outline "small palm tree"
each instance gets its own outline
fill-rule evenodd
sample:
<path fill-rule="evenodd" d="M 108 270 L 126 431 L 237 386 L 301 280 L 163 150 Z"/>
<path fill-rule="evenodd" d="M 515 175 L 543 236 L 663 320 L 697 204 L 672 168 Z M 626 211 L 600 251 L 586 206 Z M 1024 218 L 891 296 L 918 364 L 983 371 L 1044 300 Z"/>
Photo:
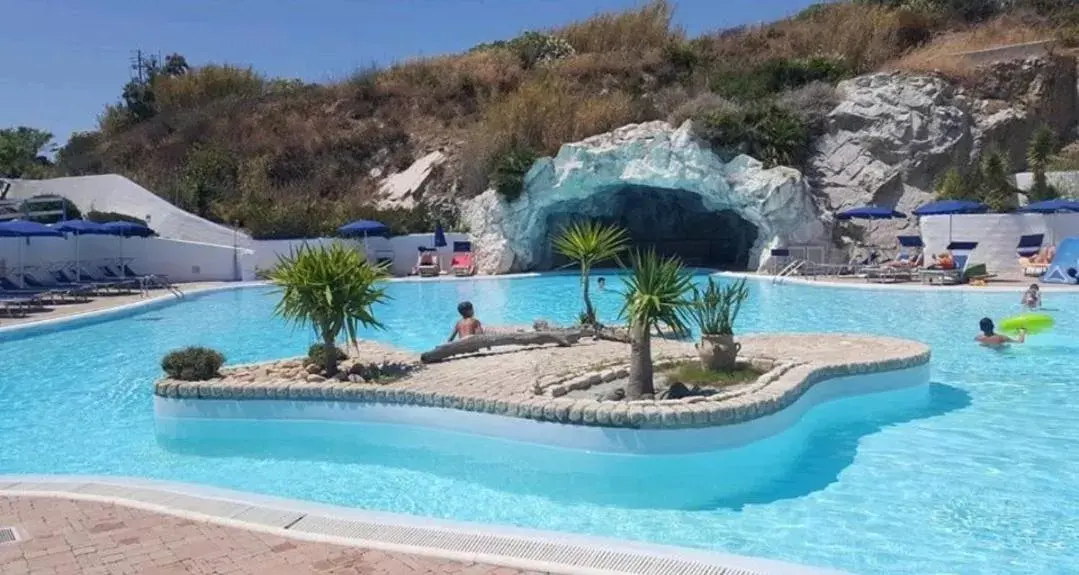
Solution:
<path fill-rule="evenodd" d="M 281 297 L 274 312 L 291 323 L 311 326 L 328 350 L 335 348 L 337 337 L 344 330 L 349 340 L 354 340 L 359 326 L 381 328 L 382 324 L 374 317 L 372 306 L 377 303 L 384 303 L 388 298 L 380 282 L 386 275 L 385 267 L 372 265 L 358 252 L 335 244 L 329 247 L 303 248 L 279 259 L 277 266 L 270 275 L 271 281 L 278 286 Z M 324 353 L 324 369 L 327 376 L 336 374 L 338 357 L 333 353 Z"/>
<path fill-rule="evenodd" d="M 691 303 L 687 297 L 693 287 L 691 276 L 677 257 L 660 258 L 652 249 L 642 254 L 636 251 L 630 254 L 631 275 L 625 280 L 626 288 L 621 315 L 629 321 L 631 344 L 631 354 L 629 378 L 626 394 L 630 399 L 654 395 L 653 367 L 651 353 L 651 334 L 653 329 L 659 331 L 668 330 L 678 336 L 688 335 L 687 312 Z"/>
<path fill-rule="evenodd" d="M 1052 130 L 1046 126 L 1042 126 L 1033 135 L 1028 144 L 1027 155 L 1027 161 L 1033 176 L 1033 183 L 1029 192 L 1030 201 L 1042 201 L 1054 199 L 1060 195 L 1048 182 L 1046 172 L 1055 147 L 1055 136 Z"/>
<path fill-rule="evenodd" d="M 617 258 L 626 249 L 628 242 L 626 231 L 619 226 L 607 225 L 597 222 L 579 222 L 571 225 L 560 233 L 553 243 L 555 250 L 580 266 L 585 311 L 582 318 L 586 324 L 593 326 L 596 322 L 595 311 L 590 298 L 590 271 L 598 263 Z"/>

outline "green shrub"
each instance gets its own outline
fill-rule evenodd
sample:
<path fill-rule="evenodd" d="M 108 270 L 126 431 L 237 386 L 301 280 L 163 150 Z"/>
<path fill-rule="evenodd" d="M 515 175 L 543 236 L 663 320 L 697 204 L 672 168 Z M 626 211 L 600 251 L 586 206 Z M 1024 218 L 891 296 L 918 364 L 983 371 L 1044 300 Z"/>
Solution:
<path fill-rule="evenodd" d="M 525 148 L 515 148 L 507 152 L 500 157 L 496 159 L 494 169 L 490 179 L 491 185 L 505 198 L 511 202 L 519 197 L 523 191 L 525 176 L 537 159 L 537 155 L 532 150 Z"/>
<path fill-rule="evenodd" d="M 783 91 L 799 88 L 813 82 L 823 82 L 832 84 L 853 75 L 853 69 L 843 60 L 838 58 L 813 57 L 801 59 L 772 59 L 751 70 L 744 72 L 721 74 L 713 80 L 711 88 L 714 92 L 731 99 L 748 102 L 765 98 Z"/>
<path fill-rule="evenodd" d="M 116 222 L 116 221 L 129 222 L 145 226 L 149 225 L 146 221 L 140 218 L 116 212 L 104 212 L 93 210 L 86 214 L 85 218 L 90 221 L 99 223 Z"/>
<path fill-rule="evenodd" d="M 307 358 L 307 363 L 321 366 L 326 364 L 326 359 L 325 355 L 327 348 L 326 344 L 322 343 L 314 343 L 309 348 Z M 340 362 L 347 358 L 347 354 L 339 348 L 334 345 L 333 351 L 336 362 Z"/>
<path fill-rule="evenodd" d="M 165 355 L 161 363 L 162 368 L 170 378 L 185 381 L 202 381 L 211 379 L 218 376 L 218 371 L 224 363 L 225 357 L 215 350 L 202 347 L 188 347 L 183 349 L 172 351 Z"/>
<path fill-rule="evenodd" d="M 710 142 L 717 150 L 726 155 L 747 154 L 765 163 L 769 167 L 782 166 L 802 167 L 809 152 L 810 138 L 809 129 L 803 120 L 789 111 L 770 103 L 744 110 L 720 111 L 706 116 L 695 127 L 699 136 Z"/>

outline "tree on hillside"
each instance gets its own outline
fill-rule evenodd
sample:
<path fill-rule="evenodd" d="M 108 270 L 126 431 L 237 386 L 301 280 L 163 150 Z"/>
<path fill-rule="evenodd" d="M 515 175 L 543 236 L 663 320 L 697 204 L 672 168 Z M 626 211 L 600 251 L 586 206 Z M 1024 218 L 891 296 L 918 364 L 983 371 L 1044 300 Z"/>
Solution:
<path fill-rule="evenodd" d="M 106 172 L 104 164 L 97 148 L 102 138 L 101 132 L 76 132 L 71 136 L 66 144 L 57 150 L 55 171 L 58 176 L 78 176 L 100 174 Z"/>
<path fill-rule="evenodd" d="M 977 200 L 977 194 L 973 193 L 970 187 L 958 169 L 953 167 L 946 172 L 938 184 L 936 190 L 936 196 L 938 200 Z"/>
<path fill-rule="evenodd" d="M 52 165 L 46 154 L 55 149 L 49 145 L 53 137 L 52 133 L 24 126 L 13 128 L 0 129 L 0 177 L 14 178 L 38 179 L 48 176 Z"/>
<path fill-rule="evenodd" d="M 1059 192 L 1048 183 L 1047 176 L 1047 171 L 1049 163 L 1055 148 L 1055 136 L 1050 128 L 1043 126 L 1034 133 L 1028 145 L 1027 160 L 1033 175 L 1033 182 L 1028 194 L 1030 201 L 1034 202 L 1054 199 L 1059 197 Z"/>
<path fill-rule="evenodd" d="M 185 57 L 177 53 L 173 53 L 166 57 L 164 63 L 156 56 L 141 57 L 141 51 L 139 58 L 134 65 L 135 76 L 123 87 L 122 98 L 124 107 L 131 120 L 138 122 L 152 118 L 158 111 L 157 100 L 154 90 L 154 82 L 160 77 L 174 77 L 186 75 L 190 68 Z"/>
<path fill-rule="evenodd" d="M 1007 160 L 1000 151 L 992 151 L 986 155 L 982 162 L 981 179 L 982 201 L 994 212 L 1004 213 L 1012 211 L 1017 208 L 1017 189 L 1011 182 Z"/>

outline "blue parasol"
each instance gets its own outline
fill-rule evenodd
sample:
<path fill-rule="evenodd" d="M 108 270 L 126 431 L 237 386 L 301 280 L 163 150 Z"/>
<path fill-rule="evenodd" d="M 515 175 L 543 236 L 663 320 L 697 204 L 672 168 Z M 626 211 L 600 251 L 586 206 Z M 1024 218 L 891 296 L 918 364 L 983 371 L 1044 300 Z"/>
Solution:
<path fill-rule="evenodd" d="M 1018 211 L 1028 213 L 1037 213 L 1044 214 L 1074 212 L 1079 212 L 1079 201 L 1063 198 L 1049 200 L 1033 203 L 1023 207 Z"/>
<path fill-rule="evenodd" d="M 440 222 L 436 222 L 434 233 L 434 241 L 433 243 L 434 247 L 443 247 L 447 246 L 447 243 L 445 235 L 444 230 Z"/>
<path fill-rule="evenodd" d="M 123 254 L 124 238 L 133 237 L 140 237 L 145 238 L 157 235 L 155 231 L 145 225 L 127 221 L 111 221 L 101 225 L 112 235 L 116 235 L 120 237 L 119 244 L 118 257 L 121 273 L 123 273 L 125 263 Z"/>
<path fill-rule="evenodd" d="M 14 220 L 0 222 L 0 237 L 13 237 L 26 238 L 28 243 L 30 237 L 63 237 L 61 232 L 48 226 L 36 222 L 18 219 Z M 22 241 L 18 242 L 18 258 L 20 271 L 19 276 L 19 288 L 25 288 L 24 275 L 23 254 Z"/>
<path fill-rule="evenodd" d="M 847 210 L 836 214 L 836 218 L 841 220 L 858 219 L 878 220 L 881 219 L 898 219 L 907 218 L 906 214 L 886 207 L 870 205 Z"/>

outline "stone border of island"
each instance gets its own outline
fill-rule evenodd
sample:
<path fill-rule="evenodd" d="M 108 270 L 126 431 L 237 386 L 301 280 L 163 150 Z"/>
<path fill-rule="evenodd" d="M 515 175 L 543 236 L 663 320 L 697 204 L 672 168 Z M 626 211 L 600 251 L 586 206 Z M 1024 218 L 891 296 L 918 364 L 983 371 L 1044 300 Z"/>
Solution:
<path fill-rule="evenodd" d="M 370 341 L 357 342 L 352 360 L 345 360 L 337 380 L 308 373 L 301 358 L 226 368 L 213 380 L 190 382 L 163 379 L 155 383 L 154 392 L 158 397 L 188 400 L 299 400 L 445 408 L 565 424 L 637 429 L 669 429 L 714 427 L 741 423 L 774 414 L 793 404 L 813 385 L 832 378 L 903 370 L 929 363 L 931 354 L 929 347 L 917 341 L 875 336 L 824 334 L 769 334 L 740 336 L 742 351 L 738 363 L 765 372 L 754 381 L 726 387 L 711 395 L 670 399 L 612 400 L 566 396 L 570 391 L 587 389 L 626 376 L 628 361 L 625 344 L 588 338 L 569 346 L 505 346 L 433 364 L 420 364 L 417 355 Z M 654 341 L 657 368 L 697 357 L 692 342 Z M 390 376 L 372 383 L 359 374 Z"/>

